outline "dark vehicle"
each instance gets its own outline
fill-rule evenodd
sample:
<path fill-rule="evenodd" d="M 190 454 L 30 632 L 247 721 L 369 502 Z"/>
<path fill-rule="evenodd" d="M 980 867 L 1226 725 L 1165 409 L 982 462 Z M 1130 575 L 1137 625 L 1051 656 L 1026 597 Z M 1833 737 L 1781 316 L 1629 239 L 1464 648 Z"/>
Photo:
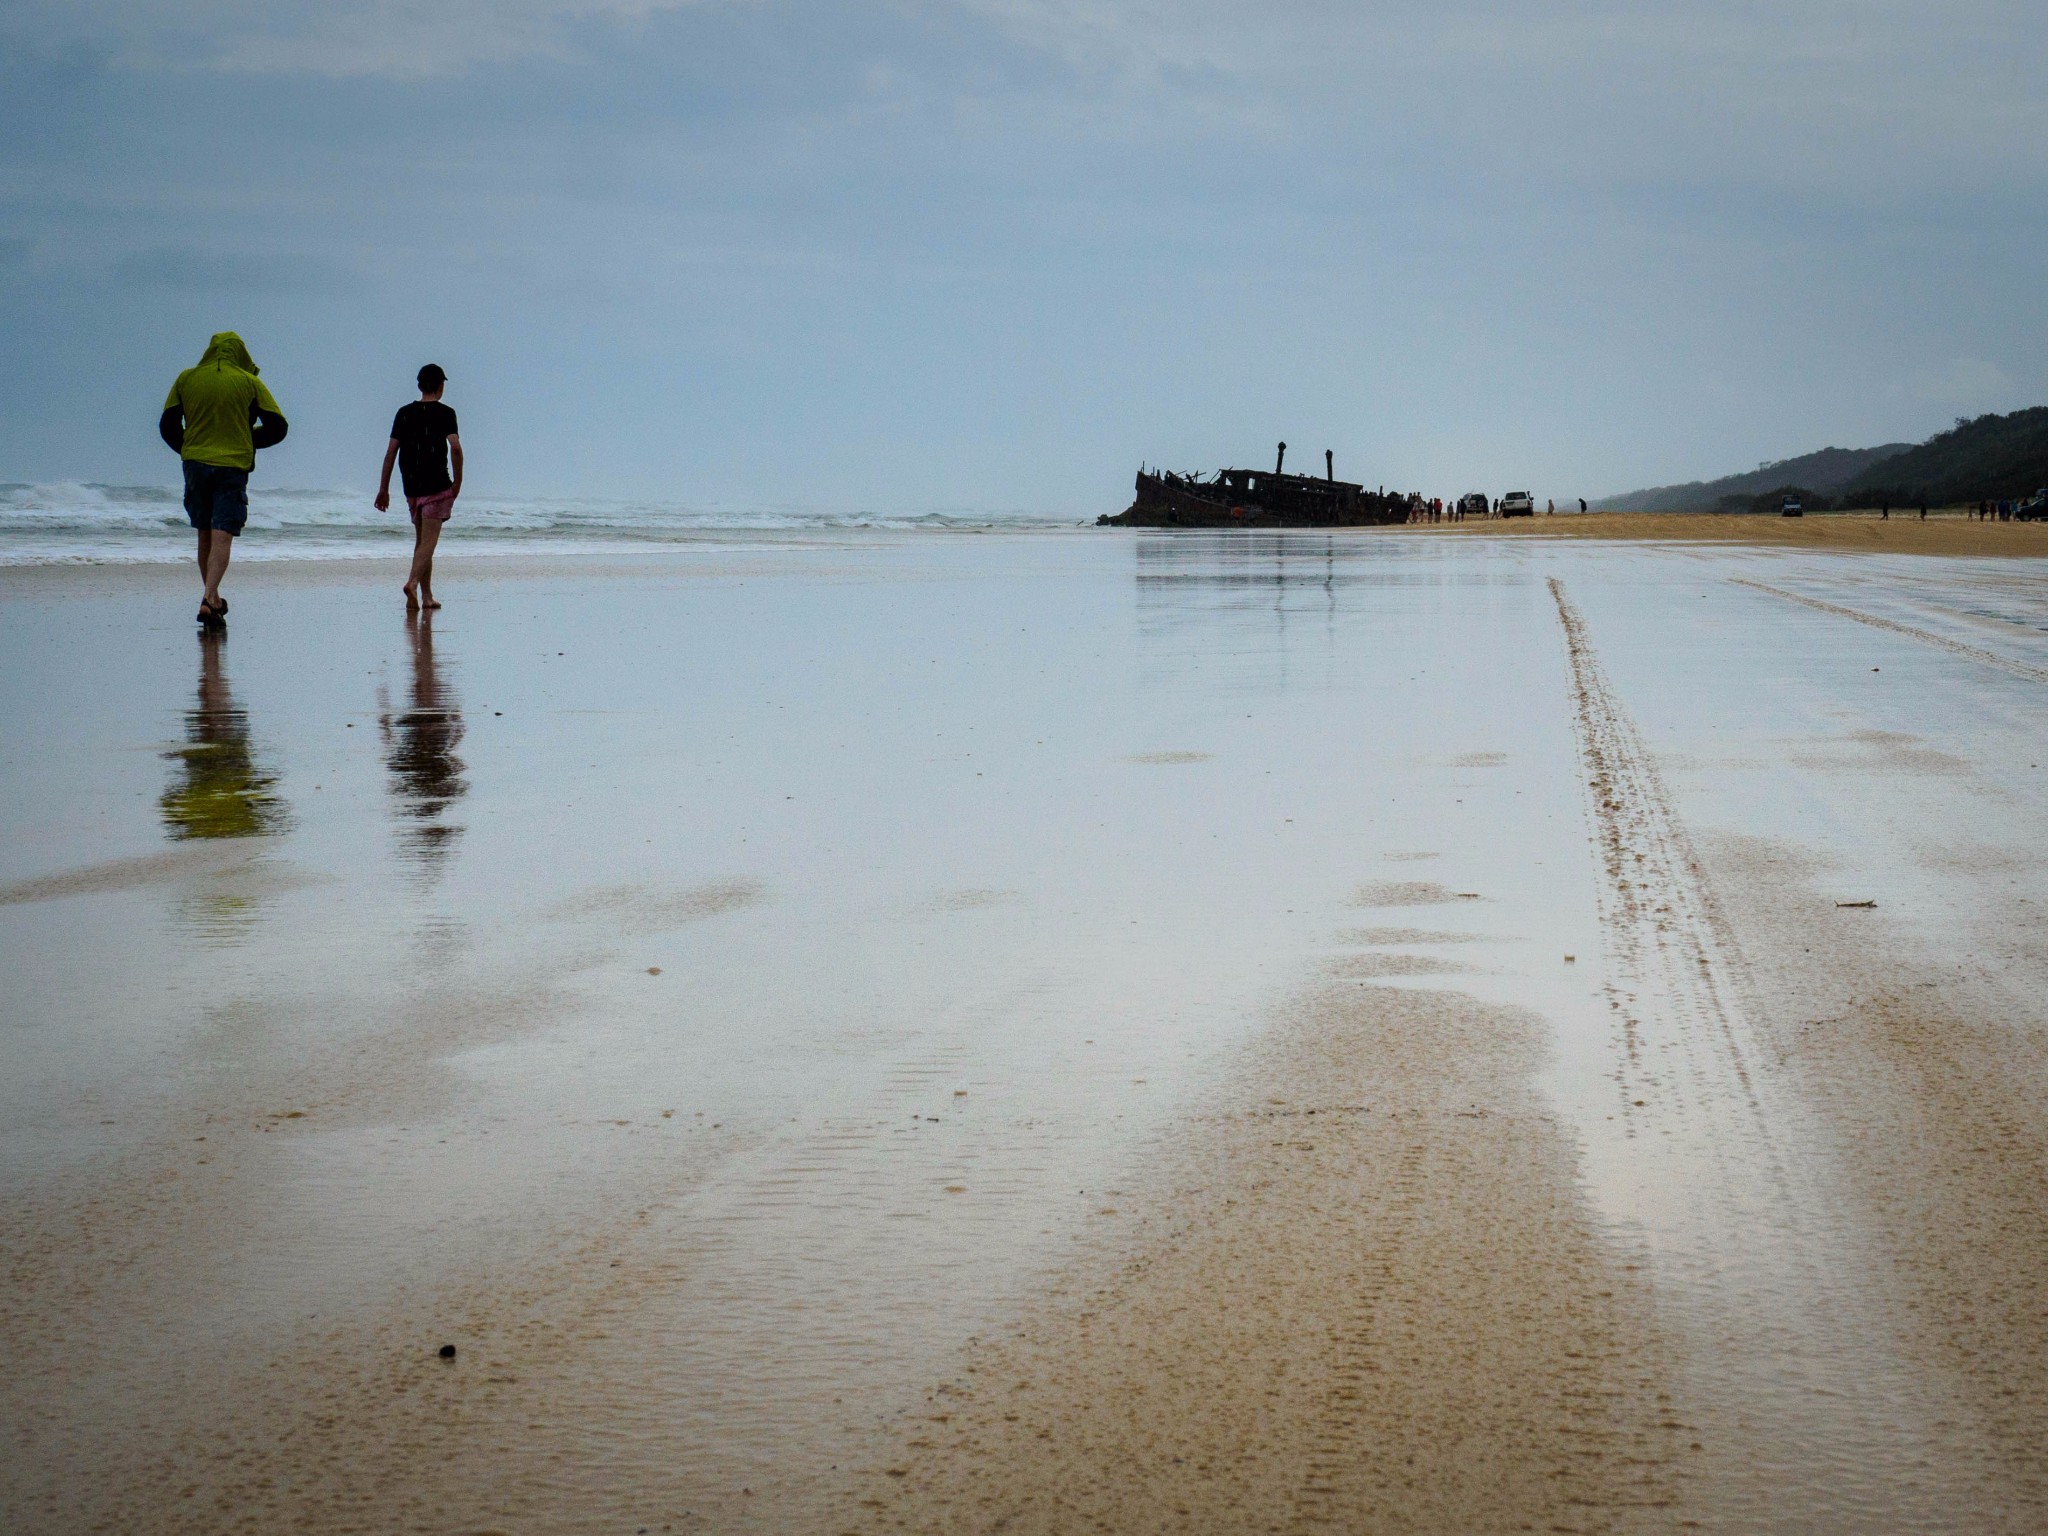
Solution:
<path fill-rule="evenodd" d="M 1511 491 L 1502 498 L 1499 513 L 1502 518 L 1529 516 L 1533 518 L 1534 512 L 1533 496 L 1525 491 Z"/>
<path fill-rule="evenodd" d="M 2038 490 L 2033 496 L 2018 504 L 2013 514 L 2015 520 L 2032 521 L 2048 521 L 2048 488 Z"/>
<path fill-rule="evenodd" d="M 1455 508 L 1461 516 L 1472 517 L 1484 517 L 1489 515 L 1491 504 L 1487 495 L 1483 493 L 1470 493 L 1460 498 Z"/>
<path fill-rule="evenodd" d="M 1794 496 L 1787 496 L 1783 501 L 1780 508 L 1780 516 L 1785 517 L 1803 517 L 1803 505 L 1800 499 Z"/>

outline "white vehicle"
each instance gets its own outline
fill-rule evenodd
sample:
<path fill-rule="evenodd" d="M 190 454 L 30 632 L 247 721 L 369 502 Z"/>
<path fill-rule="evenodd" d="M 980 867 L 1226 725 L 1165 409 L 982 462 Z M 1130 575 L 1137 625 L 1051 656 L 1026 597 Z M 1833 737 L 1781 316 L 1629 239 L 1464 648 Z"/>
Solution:
<path fill-rule="evenodd" d="M 1502 518 L 1534 515 L 1533 497 L 1527 491 L 1512 491 L 1502 497 L 1499 514 Z"/>

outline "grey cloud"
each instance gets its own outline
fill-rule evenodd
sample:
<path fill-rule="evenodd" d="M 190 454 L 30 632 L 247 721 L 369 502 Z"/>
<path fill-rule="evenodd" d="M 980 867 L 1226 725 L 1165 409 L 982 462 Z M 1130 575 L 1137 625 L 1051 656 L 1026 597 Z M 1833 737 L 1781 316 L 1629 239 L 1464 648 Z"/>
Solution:
<path fill-rule="evenodd" d="M 230 292 L 250 294 L 269 294 L 328 289 L 339 287 L 349 274 L 332 261 L 297 253 L 269 254 L 215 250 L 179 245 L 160 245 L 126 255 L 114 263 L 113 276 L 121 283 L 138 287 L 193 292 Z"/>
<path fill-rule="evenodd" d="M 1902 0 L 1809 0 L 1795 7 L 1729 9 L 1722 0 L 1584 0 L 1570 7 L 1519 0 L 1289 0 L 1253 8 L 1228 0 L 936 0 L 888 8 L 734 0 L 444 0 L 430 7 L 390 0 L 221 0 L 199 9 L 165 0 L 36 0 L 16 24 L 54 49 L 93 39 L 133 68 L 422 80 L 531 60 L 615 65 L 642 48 L 663 57 L 662 22 L 728 18 L 783 36 L 751 60 L 753 77 L 710 86 L 718 100 L 775 94 L 779 72 L 815 73 L 827 45 L 863 29 L 891 40 L 889 56 L 838 59 L 863 113 L 943 102 L 959 132 L 1011 131 L 1028 118 L 1035 138 L 1145 141 L 1207 132 L 1278 144 L 1313 135 L 1427 146 L 1470 172 L 1586 183 L 1661 176 L 1676 158 L 1704 176 L 1781 186 L 1852 183 L 1881 194 L 1889 185 L 2048 176 L 2048 90 L 2017 62 L 2038 55 L 2040 17 L 2005 0 L 1959 0 L 1936 9 Z M 959 78 L 945 71 L 974 28 L 1008 42 L 1009 58 Z M 707 89 L 694 70 L 676 83 L 687 92 Z"/>
<path fill-rule="evenodd" d="M 217 0 L 200 8 L 171 0 L 69 0 L 24 6 L 21 29 L 58 47 L 101 46 L 128 69 L 205 70 L 249 74 L 296 73 L 341 78 L 370 76 L 414 80 L 454 74 L 526 57 L 574 54 L 579 29 L 637 23 L 666 12 L 722 0 L 444 0 L 429 6 L 390 0 Z"/>
<path fill-rule="evenodd" d="M 1995 362 L 1980 357 L 1957 357 L 1917 371 L 1907 382 L 1912 396 L 1919 401 L 1941 405 L 1972 406 L 1984 399 L 2011 399 L 2016 382 L 2005 369 Z"/>
<path fill-rule="evenodd" d="M 730 500 L 905 495 L 959 504 L 985 484 L 1021 482 L 1083 510 L 1141 454 L 1190 464 L 1280 435 L 1328 443 L 1392 483 L 1660 484 L 1831 443 L 1919 438 L 1956 414 L 2033 404 L 2047 360 L 2034 255 L 2048 226 L 2048 87 L 2012 63 L 2040 56 L 2048 16 L 1983 1 L 1811 0 L 1794 7 L 1392 0 L 1110 4 L 1092 0 L 745 0 L 328 5 L 83 0 L 36 10 L 48 60 L 77 12 L 118 32 L 102 87 L 65 97 L 46 70 L 0 58 L 1 225 L 37 247 L 0 285 L 0 355 L 113 358 L 66 391 L 0 395 L 0 469 L 71 477 L 139 474 L 71 416 L 76 397 L 119 409 L 229 310 L 292 393 L 294 475 L 354 464 L 355 416 L 426 349 L 463 369 L 466 422 L 500 422 L 489 466 L 521 484 L 666 488 Z"/>

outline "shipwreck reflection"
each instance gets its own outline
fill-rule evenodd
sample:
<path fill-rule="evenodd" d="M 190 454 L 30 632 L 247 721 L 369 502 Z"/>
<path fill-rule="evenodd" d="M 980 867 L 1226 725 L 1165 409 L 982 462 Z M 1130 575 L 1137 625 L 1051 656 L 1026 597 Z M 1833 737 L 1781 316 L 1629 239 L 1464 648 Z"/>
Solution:
<path fill-rule="evenodd" d="M 450 812 L 467 791 L 466 766 L 456 752 L 465 730 L 457 697 L 435 656 L 431 616 L 423 614 L 407 619 L 411 666 L 407 707 L 394 713 L 387 700 L 380 710 L 380 729 L 400 826 L 401 851 L 424 881 L 437 877 L 465 829 L 449 819 Z"/>
<path fill-rule="evenodd" d="M 1384 667 L 1392 654 L 1421 654 L 1450 635 L 1486 633 L 1491 612 L 1509 592 L 1524 601 L 1532 580 L 1528 550 L 1460 540 L 1457 544 L 1378 530 L 1242 530 L 1143 532 L 1133 542 L 1135 615 L 1147 681 L 1153 685 L 1248 691 L 1266 696 L 1346 685 L 1361 672 Z M 1478 586 L 1500 594 L 1477 600 L 1467 589 Z"/>
<path fill-rule="evenodd" d="M 1370 582 L 1367 564 L 1327 532 L 1239 531 L 1142 535 L 1134 545 L 1137 615 L 1141 645 L 1150 682 L 1283 693 L 1300 686 L 1328 686 L 1334 678 L 1340 623 L 1348 606 L 1345 589 Z"/>

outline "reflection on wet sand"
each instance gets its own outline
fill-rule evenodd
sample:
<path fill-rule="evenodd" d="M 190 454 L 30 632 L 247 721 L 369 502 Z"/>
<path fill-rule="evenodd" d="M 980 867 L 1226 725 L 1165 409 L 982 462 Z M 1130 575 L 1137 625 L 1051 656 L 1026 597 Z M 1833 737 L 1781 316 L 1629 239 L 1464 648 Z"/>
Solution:
<path fill-rule="evenodd" d="M 282 834 L 291 822 L 287 805 L 276 792 L 277 776 L 266 770 L 252 741 L 247 713 L 235 705 L 224 668 L 225 635 L 204 630 L 199 634 L 200 666 L 195 707 L 184 714 L 185 743 L 163 754 L 179 766 L 158 802 L 165 832 L 173 840 L 260 838 Z M 261 886 L 251 883 L 246 865 L 192 888 L 179 903 L 179 921 L 204 938 L 231 942 L 246 937 L 257 915 Z"/>
<path fill-rule="evenodd" d="M 276 777 L 261 770 L 252 747 L 246 712 L 235 707 L 223 666 L 224 637 L 216 632 L 200 633 L 201 661 L 196 707 L 185 713 L 186 743 L 164 755 L 179 764 L 181 772 L 159 800 L 166 833 L 174 839 L 230 838 L 272 835 L 284 830 L 289 815 L 283 802 L 274 792 Z"/>
<path fill-rule="evenodd" d="M 161 578 L 115 568 L 37 573 L 15 611 L 29 702 L 65 700 L 0 776 L 36 839 L 0 888 L 0 1530 L 2039 1531 L 2048 1508 L 2048 802 L 2018 777 L 2038 756 L 2039 684 L 1892 631 L 1735 585 L 1751 557 L 1385 535 L 810 541 L 612 569 L 508 565 L 467 600 L 442 651 L 345 564 L 273 577 L 325 652 L 252 656 L 237 677 L 259 716 L 250 757 L 304 774 L 302 875 L 279 838 L 171 842 L 94 831 L 137 769 L 132 720 L 183 712 L 187 682 L 124 663 Z M 1773 584 L 1993 644 L 1879 567 L 1776 562 Z M 263 906 L 233 963 L 145 920 L 161 892 L 233 889 Z M 471 809 L 459 689 L 490 656 Z M 46 590 L 77 594 L 64 646 L 44 646 Z"/>
<path fill-rule="evenodd" d="M 402 851 L 423 881 L 436 877 L 464 828 L 445 819 L 449 810 L 466 792 L 465 765 L 455 752 L 465 732 L 459 704 L 434 655 L 431 617 L 422 615 L 406 621 L 413 665 L 408 707 L 395 715 L 387 705 L 380 712 L 380 728 L 400 819 Z"/>
<path fill-rule="evenodd" d="M 1179 532 L 1142 537 L 1133 544 L 1136 608 L 1145 664 L 1154 683 L 1213 686 L 1216 667 L 1227 659 L 1236 686 L 1275 696 L 1299 687 L 1328 688 L 1335 682 L 1342 627 L 1365 620 L 1387 580 L 1385 551 L 1337 541 L 1331 535 L 1292 532 L 1211 535 Z"/>

